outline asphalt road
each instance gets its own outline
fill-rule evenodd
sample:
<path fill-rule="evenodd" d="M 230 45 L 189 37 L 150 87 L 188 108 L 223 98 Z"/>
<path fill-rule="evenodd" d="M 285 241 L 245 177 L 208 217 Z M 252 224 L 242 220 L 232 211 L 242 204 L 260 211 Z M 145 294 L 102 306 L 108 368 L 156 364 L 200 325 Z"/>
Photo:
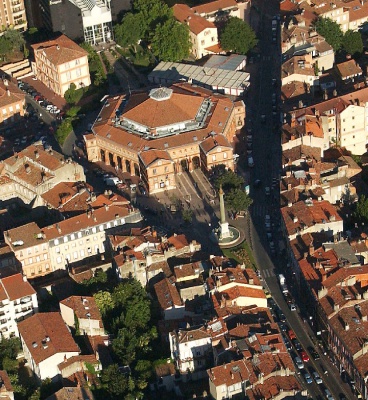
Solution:
<path fill-rule="evenodd" d="M 271 40 L 272 36 L 271 23 L 272 16 L 278 13 L 279 3 L 274 1 L 255 0 L 260 13 L 252 8 L 252 25 L 257 31 L 261 56 L 255 65 L 251 66 L 251 85 L 245 100 L 247 107 L 247 121 L 246 128 L 250 127 L 252 132 L 252 147 L 254 163 L 254 167 L 250 169 L 250 193 L 253 199 L 251 213 L 250 228 L 245 230 L 250 232 L 252 249 L 263 279 L 277 305 L 281 308 L 287 319 L 287 325 L 292 328 L 305 350 L 310 346 L 315 347 L 316 339 L 313 335 L 312 329 L 297 312 L 290 311 L 281 292 L 276 275 L 286 268 L 286 261 L 280 253 L 283 239 L 280 230 L 280 221 L 278 184 L 275 180 L 280 178 L 281 168 L 281 143 L 279 131 L 280 117 L 279 109 L 275 118 L 272 114 L 273 110 L 272 96 L 274 92 L 279 102 L 280 97 L 280 41 L 274 45 Z M 307 389 L 310 396 L 315 399 L 325 398 L 324 387 L 328 388 L 335 399 L 339 399 L 340 395 L 344 394 L 346 398 L 351 399 L 355 398 L 347 385 L 343 383 L 337 370 L 320 350 L 316 348 L 320 354 L 320 360 L 311 360 L 305 364 L 305 370 L 312 371 L 317 371 L 323 380 L 323 385 L 318 385 L 314 382 L 308 385 L 303 378 L 303 370 L 300 376 L 300 383 Z M 270 215 L 272 224 L 271 233 L 275 249 L 273 253 L 270 248 L 265 226 L 265 214 Z M 261 182 L 260 186 L 254 189 L 253 184 L 258 178 Z M 266 187 L 270 187 L 270 195 L 266 195 Z M 273 77 L 277 79 L 276 87 L 272 81 Z M 295 298 L 297 304 L 302 299 Z"/>

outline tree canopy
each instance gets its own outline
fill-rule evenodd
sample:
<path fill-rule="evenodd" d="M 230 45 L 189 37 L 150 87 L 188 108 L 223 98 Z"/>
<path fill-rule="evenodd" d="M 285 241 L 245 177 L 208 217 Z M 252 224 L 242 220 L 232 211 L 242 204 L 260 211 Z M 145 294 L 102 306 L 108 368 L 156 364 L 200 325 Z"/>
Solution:
<path fill-rule="evenodd" d="M 315 23 L 315 28 L 318 33 L 325 38 L 328 44 L 330 44 L 333 48 L 335 52 L 340 49 L 342 45 L 343 39 L 343 33 L 338 23 L 328 18 L 319 17 Z"/>
<path fill-rule="evenodd" d="M 134 13 L 128 12 L 124 17 L 121 23 L 115 26 L 115 39 L 118 44 L 123 47 L 127 47 L 136 45 L 140 39 L 142 39 L 144 32 L 144 27 L 145 23 L 143 19 L 143 13 Z"/>
<path fill-rule="evenodd" d="M 187 26 L 176 21 L 173 16 L 171 17 L 161 24 L 157 25 L 154 36 L 151 43 L 153 53 L 161 60 L 166 61 L 180 61 L 189 56 L 191 45 L 189 34 L 189 30 Z"/>
<path fill-rule="evenodd" d="M 227 192 L 233 189 L 240 189 L 244 183 L 244 179 L 240 176 L 230 170 L 225 170 L 225 168 L 221 169 L 219 168 L 217 171 L 218 175 L 216 177 L 214 181 L 214 185 L 216 189 L 219 189 L 221 185 L 223 189 L 226 193 Z"/>
<path fill-rule="evenodd" d="M 360 32 L 356 32 L 351 30 L 349 30 L 344 34 L 342 42 L 342 48 L 348 53 L 354 56 L 360 55 L 363 51 L 363 42 L 362 37 Z"/>
<path fill-rule="evenodd" d="M 235 17 L 230 17 L 225 26 L 220 37 L 220 42 L 223 49 L 227 51 L 231 51 L 240 54 L 246 54 L 257 45 L 258 41 L 255 33 L 248 23 L 245 22 L 239 18 Z"/>
<path fill-rule="evenodd" d="M 243 211 L 247 210 L 252 203 L 253 202 L 252 200 L 243 189 L 231 189 L 225 196 L 225 201 L 227 208 L 232 210 L 236 212 Z"/>
<path fill-rule="evenodd" d="M 361 195 L 359 198 L 357 205 L 356 203 L 356 208 L 354 213 L 354 217 L 359 221 L 364 222 L 368 222 L 368 199 L 365 195 Z"/>

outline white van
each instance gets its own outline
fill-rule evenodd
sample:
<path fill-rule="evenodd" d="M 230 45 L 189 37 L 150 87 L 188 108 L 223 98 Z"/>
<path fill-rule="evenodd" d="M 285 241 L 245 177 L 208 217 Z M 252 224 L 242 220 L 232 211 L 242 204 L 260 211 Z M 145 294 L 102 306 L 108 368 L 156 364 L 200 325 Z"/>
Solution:
<path fill-rule="evenodd" d="M 253 157 L 248 157 L 248 166 L 250 167 L 254 167 L 254 162 Z"/>

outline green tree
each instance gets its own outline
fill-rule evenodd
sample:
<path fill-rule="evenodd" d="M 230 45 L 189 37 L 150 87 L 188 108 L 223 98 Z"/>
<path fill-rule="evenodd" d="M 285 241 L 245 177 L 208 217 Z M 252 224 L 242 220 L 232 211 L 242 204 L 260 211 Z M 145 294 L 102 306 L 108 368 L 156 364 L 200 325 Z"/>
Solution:
<path fill-rule="evenodd" d="M 363 42 L 362 37 L 360 32 L 356 32 L 351 30 L 348 30 L 344 35 L 342 41 L 342 48 L 348 53 L 354 56 L 359 56 L 363 51 Z"/>
<path fill-rule="evenodd" d="M 156 36 L 155 30 L 157 25 L 161 24 L 171 17 L 172 17 L 172 11 L 164 1 L 160 0 L 133 0 L 133 11 L 140 14 L 140 19 L 142 23 L 142 34 L 145 39 L 148 39 L 152 36 Z"/>
<path fill-rule="evenodd" d="M 0 39 L 0 55 L 3 60 L 6 60 L 7 58 L 6 56 L 11 52 L 12 48 L 10 41 L 3 36 L 1 36 Z"/>
<path fill-rule="evenodd" d="M 67 89 L 64 95 L 64 97 L 68 104 L 75 104 L 76 102 L 76 85 L 73 83 L 71 83 L 69 89 Z"/>
<path fill-rule="evenodd" d="M 240 189 L 231 189 L 225 196 L 226 207 L 236 212 L 242 211 L 246 211 L 252 203 L 252 199 L 246 194 L 244 190 Z"/>
<path fill-rule="evenodd" d="M 255 33 L 248 23 L 245 22 L 239 18 L 235 17 L 230 17 L 225 26 L 222 32 L 220 37 L 220 41 L 222 49 L 236 53 L 241 54 L 246 54 L 257 45 L 258 41 Z"/>
<path fill-rule="evenodd" d="M 193 211 L 190 209 L 184 209 L 182 213 L 182 217 L 184 222 L 189 224 L 190 223 L 192 222 L 193 216 Z"/>
<path fill-rule="evenodd" d="M 1 364 L 5 358 L 12 359 L 16 359 L 18 354 L 20 351 L 21 347 L 19 338 L 11 338 L 7 339 L 3 338 L 0 343 L 0 354 Z"/>
<path fill-rule="evenodd" d="M 101 380 L 105 385 L 108 392 L 112 398 L 124 398 L 123 396 L 128 390 L 128 378 L 122 374 L 119 370 L 119 366 L 117 364 L 113 364 L 102 370 Z"/>
<path fill-rule="evenodd" d="M 319 17 L 314 25 L 316 30 L 320 35 L 324 37 L 328 44 L 330 44 L 333 48 L 335 52 L 340 49 L 342 44 L 343 38 L 343 33 L 339 24 L 332 20 L 328 18 Z"/>
<path fill-rule="evenodd" d="M 215 178 L 214 183 L 215 188 L 219 189 L 221 185 L 222 187 L 225 192 L 225 193 L 232 189 L 239 189 L 243 186 L 244 182 L 243 178 L 232 171 L 230 170 L 226 170 L 224 169 L 223 171 L 219 173 L 219 175 Z"/>
<path fill-rule="evenodd" d="M 157 25 L 154 36 L 151 43 L 152 51 L 158 59 L 165 61 L 181 61 L 189 56 L 191 45 L 189 35 L 189 30 L 187 25 L 181 24 L 172 17 L 162 23 Z"/>
<path fill-rule="evenodd" d="M 13 29 L 9 29 L 4 33 L 4 38 L 8 40 L 11 44 L 12 48 L 12 50 L 18 50 L 23 49 L 25 42 L 24 38 L 21 32 L 17 30 Z"/>
<path fill-rule="evenodd" d="M 16 359 L 12 359 L 8 357 L 5 357 L 2 361 L 2 368 L 8 372 L 8 373 L 12 372 L 16 372 L 18 368 L 18 362 Z"/>
<path fill-rule="evenodd" d="M 356 208 L 354 213 L 354 217 L 359 221 L 363 222 L 367 222 L 368 220 L 368 199 L 365 195 L 361 195 L 359 198 L 357 205 L 356 203 Z"/>
<path fill-rule="evenodd" d="M 144 22 L 142 19 L 142 13 L 127 13 L 120 24 L 115 25 L 115 39 L 117 43 L 121 46 L 125 48 L 133 45 L 135 52 L 136 50 L 136 46 L 139 40 L 143 37 L 144 31 Z"/>
<path fill-rule="evenodd" d="M 113 309 L 114 305 L 114 302 L 113 302 L 111 293 L 107 291 L 100 291 L 96 293 L 93 296 L 95 300 L 96 304 L 100 311 L 102 316 L 106 315 L 106 313 Z"/>

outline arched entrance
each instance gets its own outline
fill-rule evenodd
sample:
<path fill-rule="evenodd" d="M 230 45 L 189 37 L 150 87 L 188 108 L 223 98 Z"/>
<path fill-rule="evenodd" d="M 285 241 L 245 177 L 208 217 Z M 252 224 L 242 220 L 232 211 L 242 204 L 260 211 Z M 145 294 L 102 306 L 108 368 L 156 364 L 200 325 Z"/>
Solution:
<path fill-rule="evenodd" d="M 106 163 L 106 158 L 105 151 L 102 149 L 100 149 L 101 161 L 105 163 Z"/>
<path fill-rule="evenodd" d="M 126 160 L 125 162 L 126 168 L 126 172 L 131 173 L 131 168 L 130 161 Z"/>
<path fill-rule="evenodd" d="M 134 163 L 134 173 L 136 176 L 140 176 L 140 172 L 138 164 Z"/>
<path fill-rule="evenodd" d="M 192 161 L 193 169 L 197 169 L 200 168 L 200 160 L 198 156 L 196 156 L 192 158 Z"/>
<path fill-rule="evenodd" d="M 122 170 L 122 160 L 120 156 L 117 156 L 117 165 L 120 170 Z"/>
<path fill-rule="evenodd" d="M 188 166 L 189 168 L 188 161 L 187 159 L 186 159 L 182 159 L 180 162 L 182 171 L 188 171 Z"/>
<path fill-rule="evenodd" d="M 109 153 L 109 162 L 111 166 L 115 166 L 115 163 L 113 158 L 113 154 L 111 153 Z"/>

